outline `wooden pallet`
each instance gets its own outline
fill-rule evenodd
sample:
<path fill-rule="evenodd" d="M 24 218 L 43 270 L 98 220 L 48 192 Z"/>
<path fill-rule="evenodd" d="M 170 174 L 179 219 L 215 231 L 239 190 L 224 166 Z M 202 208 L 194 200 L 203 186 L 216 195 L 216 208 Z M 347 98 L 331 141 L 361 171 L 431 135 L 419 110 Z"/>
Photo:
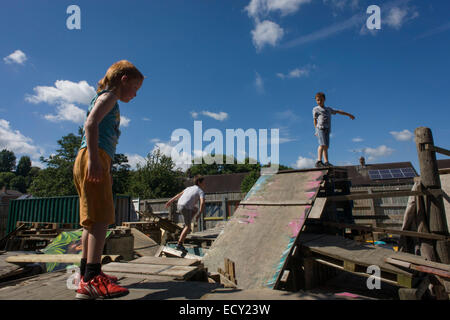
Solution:
<path fill-rule="evenodd" d="M 201 264 L 196 261 L 190 261 L 186 259 L 172 258 L 142 257 L 127 263 L 117 263 L 115 262 L 107 264 L 101 268 L 103 271 L 113 274 L 118 273 L 130 277 L 136 277 L 149 276 L 153 278 L 156 276 L 161 276 L 167 279 L 172 278 L 176 280 L 188 280 L 194 277 L 197 273 L 205 271 L 202 264 Z"/>
<path fill-rule="evenodd" d="M 412 272 L 408 272 L 402 269 L 385 262 L 385 258 L 391 256 L 395 252 L 389 249 L 368 245 L 364 245 L 357 242 L 342 237 L 320 234 L 303 234 L 299 237 L 298 242 L 305 256 L 310 257 L 315 263 L 319 263 L 336 269 L 345 271 L 362 276 L 367 277 L 372 275 L 366 272 L 368 267 L 374 265 L 379 267 L 381 271 L 380 280 L 393 285 L 406 288 L 412 288 L 416 282 Z"/>

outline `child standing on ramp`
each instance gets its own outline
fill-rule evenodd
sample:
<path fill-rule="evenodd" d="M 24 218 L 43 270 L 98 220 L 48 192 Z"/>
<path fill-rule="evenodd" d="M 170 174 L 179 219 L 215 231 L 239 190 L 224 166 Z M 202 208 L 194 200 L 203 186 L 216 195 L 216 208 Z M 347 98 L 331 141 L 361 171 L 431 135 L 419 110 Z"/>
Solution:
<path fill-rule="evenodd" d="M 187 249 L 183 245 L 186 236 L 190 233 L 191 229 L 191 223 L 194 216 L 198 219 L 200 215 L 203 211 L 205 206 L 205 199 L 204 194 L 205 182 L 203 176 L 194 176 L 194 185 L 185 189 L 181 192 L 175 196 L 166 203 L 166 207 L 170 206 L 172 202 L 178 200 L 177 207 L 177 212 L 183 215 L 185 225 L 181 233 L 177 244 L 176 249 L 187 253 Z M 199 211 L 196 205 L 200 199 L 200 207 Z"/>
<path fill-rule="evenodd" d="M 80 200 L 80 224 L 83 228 L 82 239 L 82 255 L 80 267 L 80 282 L 76 295 L 76 299 L 110 298 L 127 294 L 129 290 L 116 284 L 117 278 L 104 274 L 101 270 L 101 258 L 104 246 L 107 228 L 115 222 L 115 213 L 112 189 L 112 177 L 110 172 L 120 133 L 120 112 L 117 100 L 127 103 L 132 100 L 141 86 L 144 78 L 138 69 L 130 62 L 123 60 L 113 64 L 107 71 L 105 76 L 98 84 L 97 93 L 91 102 L 85 123 L 82 141 L 73 169 L 74 181 Z"/>
<path fill-rule="evenodd" d="M 333 166 L 329 163 L 328 156 L 329 140 L 331 129 L 331 115 L 339 114 L 349 116 L 353 121 L 355 118 L 353 115 L 343 111 L 333 109 L 325 106 L 325 94 L 321 92 L 316 94 L 315 98 L 317 106 L 313 108 L 313 115 L 315 131 L 315 135 L 319 138 L 318 139 L 319 144 L 317 152 L 317 160 L 315 164 L 316 168 L 324 167 L 328 167 Z M 322 156 L 323 156 L 325 163 L 322 162 Z"/>

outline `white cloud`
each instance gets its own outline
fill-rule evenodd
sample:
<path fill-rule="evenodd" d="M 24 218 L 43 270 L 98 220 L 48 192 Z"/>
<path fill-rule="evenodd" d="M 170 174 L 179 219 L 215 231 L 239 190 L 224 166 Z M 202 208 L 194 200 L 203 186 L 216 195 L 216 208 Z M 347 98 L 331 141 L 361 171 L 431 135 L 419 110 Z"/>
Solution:
<path fill-rule="evenodd" d="M 262 78 L 258 72 L 256 72 L 254 86 L 255 84 L 256 89 L 258 92 L 259 93 L 263 93 L 264 91 L 264 83 Z"/>
<path fill-rule="evenodd" d="M 53 122 L 68 121 L 74 122 L 81 125 L 84 121 L 86 112 L 76 105 L 77 104 L 89 105 L 96 93 L 95 89 L 86 82 L 87 81 L 74 82 L 66 80 L 56 80 L 54 87 L 46 86 L 37 86 L 32 90 L 36 93 L 33 95 L 26 95 L 25 100 L 33 104 L 44 103 L 56 106 L 56 114 L 49 114 L 45 115 L 45 119 Z"/>
<path fill-rule="evenodd" d="M 121 116 L 120 119 L 120 126 L 123 127 L 128 127 L 131 121 L 132 120 L 124 116 Z"/>
<path fill-rule="evenodd" d="M 367 19 L 365 14 L 356 14 L 349 19 L 342 22 L 323 28 L 319 30 L 303 36 L 297 38 L 285 44 L 285 47 L 292 47 L 305 44 L 316 41 L 324 39 L 354 27 L 359 26 Z"/>
<path fill-rule="evenodd" d="M 314 168 L 315 166 L 315 160 L 310 158 L 306 158 L 301 156 L 299 156 L 296 162 L 295 167 L 299 169 Z"/>
<path fill-rule="evenodd" d="M 86 111 L 80 108 L 73 104 L 65 103 L 56 107 L 57 114 L 48 114 L 43 117 L 52 122 L 70 121 L 79 124 L 84 124 L 86 117 Z"/>
<path fill-rule="evenodd" d="M 5 148 L 13 152 L 17 155 L 29 155 L 35 162 L 44 153 L 41 148 L 33 144 L 33 140 L 30 138 L 25 136 L 17 130 L 13 130 L 10 125 L 9 121 L 0 118 L 0 147 L 1 149 Z"/>
<path fill-rule="evenodd" d="M 151 121 L 151 119 L 147 117 L 143 117 L 142 120 L 145 121 Z"/>
<path fill-rule="evenodd" d="M 286 15 L 295 13 L 299 8 L 302 4 L 311 2 L 311 0 L 251 0 L 249 4 L 245 9 L 250 17 L 257 19 L 261 17 L 267 16 L 270 12 L 277 11 L 281 13 L 281 15 Z"/>
<path fill-rule="evenodd" d="M 194 111 L 190 112 L 190 113 L 192 117 L 192 118 L 197 119 L 199 114 L 197 113 L 199 112 L 195 112 Z"/>
<path fill-rule="evenodd" d="M 391 131 L 390 134 L 398 141 L 408 141 L 413 140 L 414 134 L 408 130 L 406 128 L 405 130 L 397 132 L 398 131 Z"/>
<path fill-rule="evenodd" d="M 203 116 L 204 115 L 212 118 L 219 121 L 223 121 L 227 119 L 228 118 L 228 114 L 224 112 L 221 112 L 217 113 L 206 111 L 202 111 Z"/>
<path fill-rule="evenodd" d="M 269 45 L 274 46 L 280 41 L 284 34 L 284 31 L 278 24 L 268 20 L 264 20 L 264 21 L 256 23 L 255 29 L 251 31 L 254 46 L 260 51 L 265 45 Z"/>
<path fill-rule="evenodd" d="M 189 153 L 183 152 L 179 153 L 174 147 L 169 144 L 161 142 L 156 144 L 152 151 L 152 152 L 158 149 L 162 152 L 161 153 L 169 157 L 171 157 L 175 164 L 175 168 L 178 169 L 182 169 L 180 170 L 185 171 L 192 166 L 192 157 Z"/>
<path fill-rule="evenodd" d="M 90 86 L 86 81 L 74 82 L 67 80 L 56 80 L 54 87 L 46 86 L 38 86 L 33 89 L 35 95 L 26 95 L 26 101 L 36 104 L 42 102 L 50 104 L 69 103 L 78 103 L 86 105 L 89 105 L 96 92 L 94 87 Z"/>
<path fill-rule="evenodd" d="M 162 141 L 158 138 L 154 138 L 150 140 L 152 143 L 157 143 Z"/>
<path fill-rule="evenodd" d="M 384 145 L 382 145 L 376 148 L 365 148 L 361 150 L 368 156 L 368 160 L 371 161 L 375 160 L 377 158 L 381 157 L 385 157 L 391 155 L 395 150 L 388 147 Z"/>
<path fill-rule="evenodd" d="M 396 29 L 400 29 L 403 25 L 406 22 L 413 19 L 417 18 L 420 14 L 412 8 L 406 7 L 402 8 L 396 7 L 394 7 L 389 10 L 389 12 L 385 21 L 387 25 Z"/>
<path fill-rule="evenodd" d="M 124 154 L 126 155 L 128 159 L 128 163 L 133 170 L 137 169 L 137 166 L 138 164 L 142 166 L 145 165 L 146 161 L 145 157 L 143 157 L 137 154 Z"/>
<path fill-rule="evenodd" d="M 3 58 L 4 62 L 8 64 L 12 64 L 14 63 L 23 65 L 27 58 L 26 54 L 20 50 L 16 50 L 8 56 Z"/>
<path fill-rule="evenodd" d="M 365 140 L 359 137 L 356 137 L 351 140 L 354 142 L 362 142 Z"/>
<path fill-rule="evenodd" d="M 300 68 L 296 68 L 292 70 L 286 74 L 281 73 L 277 73 L 277 76 L 282 79 L 289 78 L 296 78 L 305 77 L 309 76 L 311 70 L 315 68 L 315 65 L 307 65 L 307 66 Z"/>

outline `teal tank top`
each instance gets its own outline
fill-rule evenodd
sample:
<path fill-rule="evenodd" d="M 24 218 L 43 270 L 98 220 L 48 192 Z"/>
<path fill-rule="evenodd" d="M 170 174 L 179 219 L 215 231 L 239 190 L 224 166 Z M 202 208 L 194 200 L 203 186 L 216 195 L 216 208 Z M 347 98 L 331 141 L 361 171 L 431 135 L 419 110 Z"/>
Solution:
<path fill-rule="evenodd" d="M 121 133 L 119 129 L 120 123 L 120 110 L 117 101 L 115 105 L 112 109 L 102 120 L 99 125 L 99 139 L 98 146 L 104 150 L 110 156 L 112 161 L 113 161 L 116 150 L 116 146 L 118 142 L 119 137 Z M 109 90 L 103 90 L 94 97 L 91 102 L 87 114 L 87 118 L 93 107 L 98 97 Z M 80 150 L 87 147 L 85 130 L 83 127 L 83 135 Z"/>

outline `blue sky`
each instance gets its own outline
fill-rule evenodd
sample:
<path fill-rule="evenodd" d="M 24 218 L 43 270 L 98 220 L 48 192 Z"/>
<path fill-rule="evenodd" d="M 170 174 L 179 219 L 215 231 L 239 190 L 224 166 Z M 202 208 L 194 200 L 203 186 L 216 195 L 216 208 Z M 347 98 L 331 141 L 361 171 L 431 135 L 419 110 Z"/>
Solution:
<path fill-rule="evenodd" d="M 450 3 L 445 1 L 394 0 L 390 1 L 340 0 L 282 0 L 100 1 L 16 1 L 2 4 L 0 15 L 0 89 L 0 147 L 15 151 L 17 157 L 28 154 L 39 167 L 39 155 L 47 157 L 57 149 L 57 140 L 82 125 L 87 107 L 98 82 L 112 63 L 122 59 L 131 60 L 147 77 L 136 98 L 128 104 L 121 103 L 122 131 L 117 152 L 126 154 L 133 166 L 157 146 L 168 155 L 174 146 L 170 139 L 174 129 L 185 128 L 193 134 L 194 120 L 202 120 L 204 130 L 215 127 L 225 135 L 225 129 L 280 129 L 279 156 L 282 164 L 300 168 L 311 166 L 316 156 L 317 142 L 314 132 L 312 114 L 315 93 L 322 90 L 327 96 L 326 105 L 354 114 L 355 121 L 341 115 L 334 116 L 329 161 L 336 165 L 356 164 L 363 154 L 369 163 L 411 161 L 418 171 L 417 152 L 412 138 L 415 127 L 426 126 L 432 129 L 436 145 L 449 149 L 449 101 Z M 368 30 L 366 25 L 368 5 L 378 5 L 381 9 L 381 30 Z M 81 30 L 69 30 L 65 22 L 71 15 L 65 11 L 73 3 L 81 9 Z"/>

